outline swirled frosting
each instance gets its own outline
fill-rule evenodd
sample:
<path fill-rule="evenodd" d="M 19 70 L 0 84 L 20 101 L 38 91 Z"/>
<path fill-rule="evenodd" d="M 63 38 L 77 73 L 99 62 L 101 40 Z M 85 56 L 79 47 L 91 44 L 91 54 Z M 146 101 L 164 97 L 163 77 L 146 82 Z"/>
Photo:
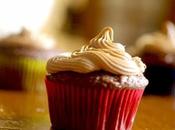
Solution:
<path fill-rule="evenodd" d="M 48 73 L 56 73 L 60 71 L 72 71 L 82 73 L 87 73 L 95 71 L 102 70 L 113 73 L 113 74 L 122 75 L 139 75 L 143 73 L 146 67 L 143 63 L 139 57 L 133 57 L 126 52 L 125 48 L 122 44 L 113 42 L 113 31 L 111 27 L 105 27 L 97 36 L 92 39 L 91 39 L 89 44 L 84 46 L 79 50 L 77 50 L 67 55 L 61 55 L 54 57 L 50 59 L 49 60 L 47 64 L 47 69 Z"/>

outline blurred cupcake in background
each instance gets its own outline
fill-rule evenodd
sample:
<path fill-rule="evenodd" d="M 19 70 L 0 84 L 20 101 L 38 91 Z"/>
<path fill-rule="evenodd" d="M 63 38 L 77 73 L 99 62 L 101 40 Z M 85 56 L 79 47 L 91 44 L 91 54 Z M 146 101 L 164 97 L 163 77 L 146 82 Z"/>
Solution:
<path fill-rule="evenodd" d="M 137 56 L 138 55 L 140 55 L 147 66 L 147 71 L 146 69 L 145 75 L 149 80 L 150 81 L 148 86 L 145 91 L 146 94 L 150 94 L 167 95 L 172 94 L 173 91 L 174 93 L 175 85 L 175 25 L 171 22 L 167 21 L 164 25 L 161 31 L 148 34 L 145 34 L 138 39 L 136 43 Z"/>
<path fill-rule="evenodd" d="M 58 51 L 54 50 L 54 41 L 43 35 L 36 35 L 25 29 L 22 29 L 20 33 L 16 34 L 12 34 L 8 36 L 0 38 L 0 89 L 25 90 L 32 90 L 39 91 L 43 89 L 44 81 L 43 81 L 45 73 L 45 68 L 46 62 L 48 58 L 56 53 L 58 53 Z"/>

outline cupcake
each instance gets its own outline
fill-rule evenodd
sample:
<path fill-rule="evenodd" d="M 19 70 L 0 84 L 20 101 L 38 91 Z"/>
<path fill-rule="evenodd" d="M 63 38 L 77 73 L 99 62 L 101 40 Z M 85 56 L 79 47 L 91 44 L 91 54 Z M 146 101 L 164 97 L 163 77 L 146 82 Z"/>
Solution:
<path fill-rule="evenodd" d="M 89 44 L 84 46 L 79 50 L 69 53 L 56 56 L 48 60 L 47 65 L 46 85 L 47 90 L 49 107 L 51 124 L 53 129 L 60 130 L 128 130 L 132 128 L 133 123 L 139 103 L 141 99 L 145 87 L 148 83 L 148 80 L 142 75 L 145 69 L 145 65 L 144 65 L 139 57 L 131 57 L 125 50 L 124 46 L 119 43 L 113 43 L 113 31 L 111 27 L 106 27 L 94 38 L 91 40 Z"/>
<path fill-rule="evenodd" d="M 21 90 L 34 90 L 39 91 L 43 88 L 44 84 L 43 77 L 44 79 L 46 73 L 45 70 L 46 63 L 50 55 L 56 54 L 54 53 L 57 51 L 46 49 L 44 45 L 49 45 L 54 43 L 50 43 L 39 36 L 33 34 L 24 28 L 19 34 L 13 34 L 6 37 L 1 38 L 0 41 L 0 85 L 1 83 L 0 89 Z"/>
<path fill-rule="evenodd" d="M 147 88 L 145 90 L 145 94 L 167 95 L 171 95 L 174 90 L 175 80 L 175 28 L 174 24 L 170 22 L 166 22 L 162 29 L 162 31 L 150 33 L 151 34 L 145 34 L 138 39 L 136 43 L 136 47 L 138 50 L 138 54 L 143 60 L 146 64 L 147 65 L 147 69 L 145 73 L 145 75 L 149 80 L 149 84 Z"/>

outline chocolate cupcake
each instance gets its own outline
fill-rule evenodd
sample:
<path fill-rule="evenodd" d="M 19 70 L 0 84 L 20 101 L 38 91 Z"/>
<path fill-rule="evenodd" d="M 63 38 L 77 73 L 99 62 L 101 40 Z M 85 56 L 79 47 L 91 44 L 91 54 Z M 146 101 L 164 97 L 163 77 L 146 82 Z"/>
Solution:
<path fill-rule="evenodd" d="M 51 49 L 47 49 L 44 45 L 52 44 L 54 43 L 49 43 L 41 38 L 41 36 L 33 35 L 32 33 L 25 29 L 24 29 L 18 34 L 13 34 L 6 37 L 4 37 L 0 39 L 0 85 L 1 83 L 0 89 L 27 90 L 34 90 L 38 91 L 42 89 L 43 89 L 44 83 L 43 79 L 46 73 L 45 70 L 46 62 L 50 56 L 57 53 L 55 50 Z"/>
<path fill-rule="evenodd" d="M 143 76 L 143 74 L 145 67 L 140 58 L 136 57 L 132 57 L 127 53 L 126 53 L 123 45 L 119 43 L 113 43 L 113 31 L 111 27 L 106 27 L 94 38 L 90 42 L 89 44 L 84 46 L 79 50 L 77 50 L 71 53 L 56 56 L 50 59 L 47 64 L 47 71 L 48 73 L 45 80 L 46 84 L 48 97 L 50 116 L 52 128 L 58 130 L 123 130 L 127 130 L 131 129 L 136 113 L 137 109 L 146 85 L 148 84 L 148 80 Z"/>
<path fill-rule="evenodd" d="M 148 34 L 145 34 L 138 39 L 136 43 L 136 47 L 138 50 L 138 54 L 143 60 L 146 64 L 147 65 L 147 69 L 145 73 L 145 75 L 149 80 L 149 84 L 145 91 L 145 94 L 167 95 L 169 95 L 173 93 L 175 84 L 175 28 L 174 24 L 170 22 L 166 22 L 161 32 L 156 32 Z"/>

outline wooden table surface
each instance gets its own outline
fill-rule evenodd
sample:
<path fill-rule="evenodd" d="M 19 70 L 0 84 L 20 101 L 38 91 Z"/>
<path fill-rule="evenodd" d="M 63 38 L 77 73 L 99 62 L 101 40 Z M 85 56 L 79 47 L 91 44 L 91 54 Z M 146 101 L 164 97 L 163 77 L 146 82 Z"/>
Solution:
<path fill-rule="evenodd" d="M 0 130 L 49 130 L 50 128 L 49 118 L 47 105 L 47 101 L 46 94 L 44 93 L 37 94 L 33 93 L 20 92 L 4 91 L 0 90 Z M 136 118 L 134 123 L 133 130 L 175 130 L 175 97 L 168 97 L 148 96 L 144 96 L 142 99 Z"/>

